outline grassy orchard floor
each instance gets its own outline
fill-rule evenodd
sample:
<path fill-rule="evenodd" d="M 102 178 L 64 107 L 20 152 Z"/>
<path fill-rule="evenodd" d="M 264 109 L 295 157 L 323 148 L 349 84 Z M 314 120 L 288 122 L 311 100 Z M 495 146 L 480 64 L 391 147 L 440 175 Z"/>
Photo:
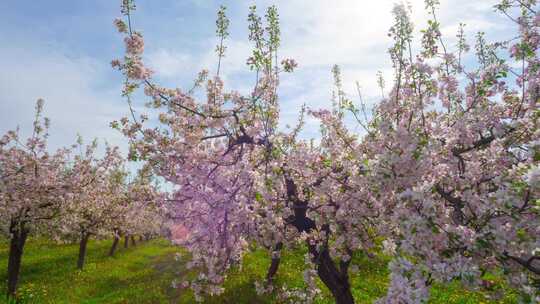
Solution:
<path fill-rule="evenodd" d="M 87 261 L 83 272 L 75 270 L 78 245 L 58 245 L 42 240 L 33 239 L 28 242 L 24 253 L 19 293 L 22 303 L 194 303 L 191 291 L 171 288 L 172 279 L 196 275 L 185 270 L 186 255 L 176 261 L 175 256 L 179 249 L 170 245 L 166 240 L 155 240 L 141 243 L 127 249 L 120 247 L 115 257 L 106 257 L 112 241 L 89 241 Z M 220 296 L 207 299 L 204 303 L 275 303 L 273 297 L 259 297 L 255 294 L 254 281 L 263 278 L 270 260 L 264 251 L 257 251 L 246 256 L 243 262 L 242 272 L 238 268 L 231 272 L 226 282 L 226 292 Z M 387 259 L 372 259 L 362 256 L 357 256 L 353 258 L 360 267 L 360 272 L 352 277 L 353 294 L 358 303 L 371 303 L 385 292 L 388 280 Z M 461 288 L 459 281 L 445 286 L 435 286 L 430 303 L 517 303 L 516 295 L 496 284 L 498 291 L 507 296 L 497 301 L 488 301 L 481 292 L 473 293 Z M 286 282 L 289 286 L 303 288 L 303 250 L 299 249 L 293 253 L 284 254 L 276 280 L 278 284 Z M 5 289 L 8 245 L 5 240 L 0 242 L 0 278 L 2 285 L 0 292 L 0 303 L 5 303 Z M 333 303 L 327 290 L 323 289 L 323 299 L 317 303 Z"/>

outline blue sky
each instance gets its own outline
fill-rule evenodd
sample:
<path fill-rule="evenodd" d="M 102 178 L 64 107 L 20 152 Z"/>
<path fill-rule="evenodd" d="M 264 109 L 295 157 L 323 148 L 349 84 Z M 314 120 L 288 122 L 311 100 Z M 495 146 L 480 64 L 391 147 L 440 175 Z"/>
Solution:
<path fill-rule="evenodd" d="M 244 63 L 250 51 L 247 35 L 247 21 L 248 6 L 256 4 L 262 15 L 266 6 L 275 4 L 280 12 L 282 32 L 282 56 L 295 58 L 299 63 L 298 72 L 284 77 L 281 82 L 282 125 L 295 122 L 299 108 L 303 102 L 312 108 L 329 107 L 332 87 L 331 66 L 338 63 L 342 68 L 345 89 L 354 98 L 354 82 L 359 80 L 366 100 L 370 103 L 376 102 L 379 95 L 375 74 L 380 70 L 391 81 L 391 65 L 385 50 L 391 45 L 386 33 L 391 24 L 391 9 L 396 0 L 362 1 L 358 0 L 340 1 L 313 0 L 307 1 L 284 1 L 138 0 L 134 19 L 135 28 L 143 32 L 146 41 L 145 60 L 156 72 L 156 81 L 169 86 L 187 87 L 201 68 L 215 69 L 215 18 L 218 7 L 222 4 L 226 5 L 231 24 L 227 55 L 222 65 L 227 88 L 247 92 L 254 80 Z M 122 56 L 123 42 L 111 23 L 119 14 L 119 0 L 0 0 L 0 7 L 0 103 L 0 134 L 19 125 L 24 135 L 30 129 L 35 99 L 45 98 L 45 113 L 52 121 L 50 142 L 52 147 L 72 144 L 78 132 L 88 141 L 95 137 L 120 146 L 125 150 L 126 142 L 119 133 L 109 128 L 109 122 L 127 115 L 128 108 L 120 96 L 122 77 L 108 65 L 112 59 Z M 510 38 L 509 22 L 492 11 L 496 0 L 442 0 L 440 14 L 444 33 L 452 45 L 459 22 L 464 22 L 471 42 L 475 31 L 487 31 L 489 40 Z M 413 20 L 418 30 L 424 26 L 426 18 L 422 0 L 412 0 Z M 312 121 L 307 124 L 307 136 L 315 136 L 318 129 L 316 122 Z M 136 100 L 140 110 L 144 101 Z"/>

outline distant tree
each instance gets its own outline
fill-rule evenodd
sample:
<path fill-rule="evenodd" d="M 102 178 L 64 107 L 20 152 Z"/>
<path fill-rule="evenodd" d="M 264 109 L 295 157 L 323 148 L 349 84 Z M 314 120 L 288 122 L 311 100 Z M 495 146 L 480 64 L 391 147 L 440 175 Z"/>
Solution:
<path fill-rule="evenodd" d="M 78 143 L 81 153 L 75 156 L 69 169 L 74 173 L 70 182 L 71 186 L 71 198 L 66 202 L 61 214 L 56 220 L 57 236 L 66 239 L 75 239 L 79 241 L 79 252 L 77 264 L 78 270 L 83 268 L 88 240 L 92 236 L 102 236 L 110 233 L 116 219 L 113 211 L 120 200 L 119 196 L 123 196 L 122 187 L 123 179 L 122 168 L 124 161 L 117 148 L 107 146 L 103 157 L 97 157 L 97 140 L 83 148 L 82 139 L 79 138 Z"/>
<path fill-rule="evenodd" d="M 125 214 L 124 229 L 128 235 L 132 236 L 134 241 L 136 235 L 142 236 L 143 235 L 159 235 L 161 227 L 166 220 L 165 216 L 166 212 L 165 203 L 165 194 L 160 191 L 158 186 L 154 182 L 151 172 L 147 166 L 138 171 L 136 176 L 127 186 L 127 197 L 130 201 L 130 205 Z"/>
<path fill-rule="evenodd" d="M 109 210 L 114 219 L 111 222 L 112 231 L 114 236 L 113 244 L 109 252 L 110 257 L 114 254 L 121 236 L 125 237 L 124 247 L 128 248 L 130 239 L 134 246 L 136 234 L 147 239 L 151 236 L 159 235 L 161 227 L 167 222 L 165 203 L 165 195 L 154 182 L 152 176 L 146 166 L 140 170 L 132 181 L 128 182 L 124 182 L 120 188 L 122 194 L 118 197 L 119 203 Z"/>

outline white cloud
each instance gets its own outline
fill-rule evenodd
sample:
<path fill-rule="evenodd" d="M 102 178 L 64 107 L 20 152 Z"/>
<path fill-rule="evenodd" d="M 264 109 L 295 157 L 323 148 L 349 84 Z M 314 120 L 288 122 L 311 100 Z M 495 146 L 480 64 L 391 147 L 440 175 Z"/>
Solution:
<path fill-rule="evenodd" d="M 172 51 L 165 49 L 161 48 L 147 56 L 148 60 L 148 65 L 153 69 L 159 72 L 159 76 L 168 78 L 176 76 L 180 73 L 182 73 L 185 71 L 193 71 L 196 66 L 193 56 L 190 54 Z"/>
<path fill-rule="evenodd" d="M 31 130 L 35 103 L 38 98 L 45 99 L 44 116 L 51 118 L 50 142 L 51 148 L 56 148 L 74 143 L 78 132 L 87 143 L 94 138 L 105 139 L 112 144 L 126 148 L 125 140 L 120 133 L 109 128 L 109 122 L 127 114 L 127 109 L 120 96 L 120 82 L 112 88 L 104 82 L 108 66 L 87 57 L 71 57 L 62 51 L 58 51 L 61 47 L 44 47 L 37 43 L 4 45 L 0 52 L 0 61 L 3 71 L 0 75 L 0 133 L 20 126 L 22 135 L 28 135 Z"/>
<path fill-rule="evenodd" d="M 146 57 L 147 63 L 149 67 L 157 72 L 156 76 L 168 80 L 185 79 L 183 78 L 191 79 L 195 77 L 198 72 L 204 69 L 208 69 L 215 72 L 218 61 L 215 51 L 215 46 L 216 42 L 213 38 L 202 42 L 203 48 L 206 51 L 201 52 L 197 51 L 179 51 L 175 49 L 165 48 L 159 48 L 150 52 Z M 241 73 L 248 71 L 246 64 L 246 59 L 250 54 L 251 47 L 247 41 L 232 40 L 226 43 L 226 52 L 221 64 L 221 77 L 226 79 L 234 74 Z"/>

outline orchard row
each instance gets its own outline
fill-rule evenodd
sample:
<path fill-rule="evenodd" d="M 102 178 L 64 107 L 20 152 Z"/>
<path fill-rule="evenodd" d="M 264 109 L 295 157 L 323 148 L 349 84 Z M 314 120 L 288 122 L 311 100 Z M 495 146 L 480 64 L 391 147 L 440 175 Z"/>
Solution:
<path fill-rule="evenodd" d="M 134 235 L 149 237 L 160 233 L 166 212 L 164 208 L 164 197 L 146 168 L 141 169 L 135 177 L 131 178 L 125 167 L 126 162 L 119 152 L 117 147 L 106 146 L 103 152 L 98 151 L 97 140 L 85 145 L 80 137 L 73 146 L 59 149 L 53 153 L 48 152 L 47 145 L 49 122 L 47 118 L 42 118 L 43 101 L 38 99 L 32 135 L 26 139 L 21 138 L 18 131 L 9 131 L 0 140 L 0 222 L 3 234 L 9 239 L 10 245 L 9 249 L 7 290 L 9 296 L 15 296 L 24 248 L 28 236 L 46 237 L 61 242 L 79 242 L 80 246 L 77 267 L 83 269 L 88 238 L 115 237 L 110 255 L 114 254 L 120 236 L 131 237 L 134 242 Z"/>

